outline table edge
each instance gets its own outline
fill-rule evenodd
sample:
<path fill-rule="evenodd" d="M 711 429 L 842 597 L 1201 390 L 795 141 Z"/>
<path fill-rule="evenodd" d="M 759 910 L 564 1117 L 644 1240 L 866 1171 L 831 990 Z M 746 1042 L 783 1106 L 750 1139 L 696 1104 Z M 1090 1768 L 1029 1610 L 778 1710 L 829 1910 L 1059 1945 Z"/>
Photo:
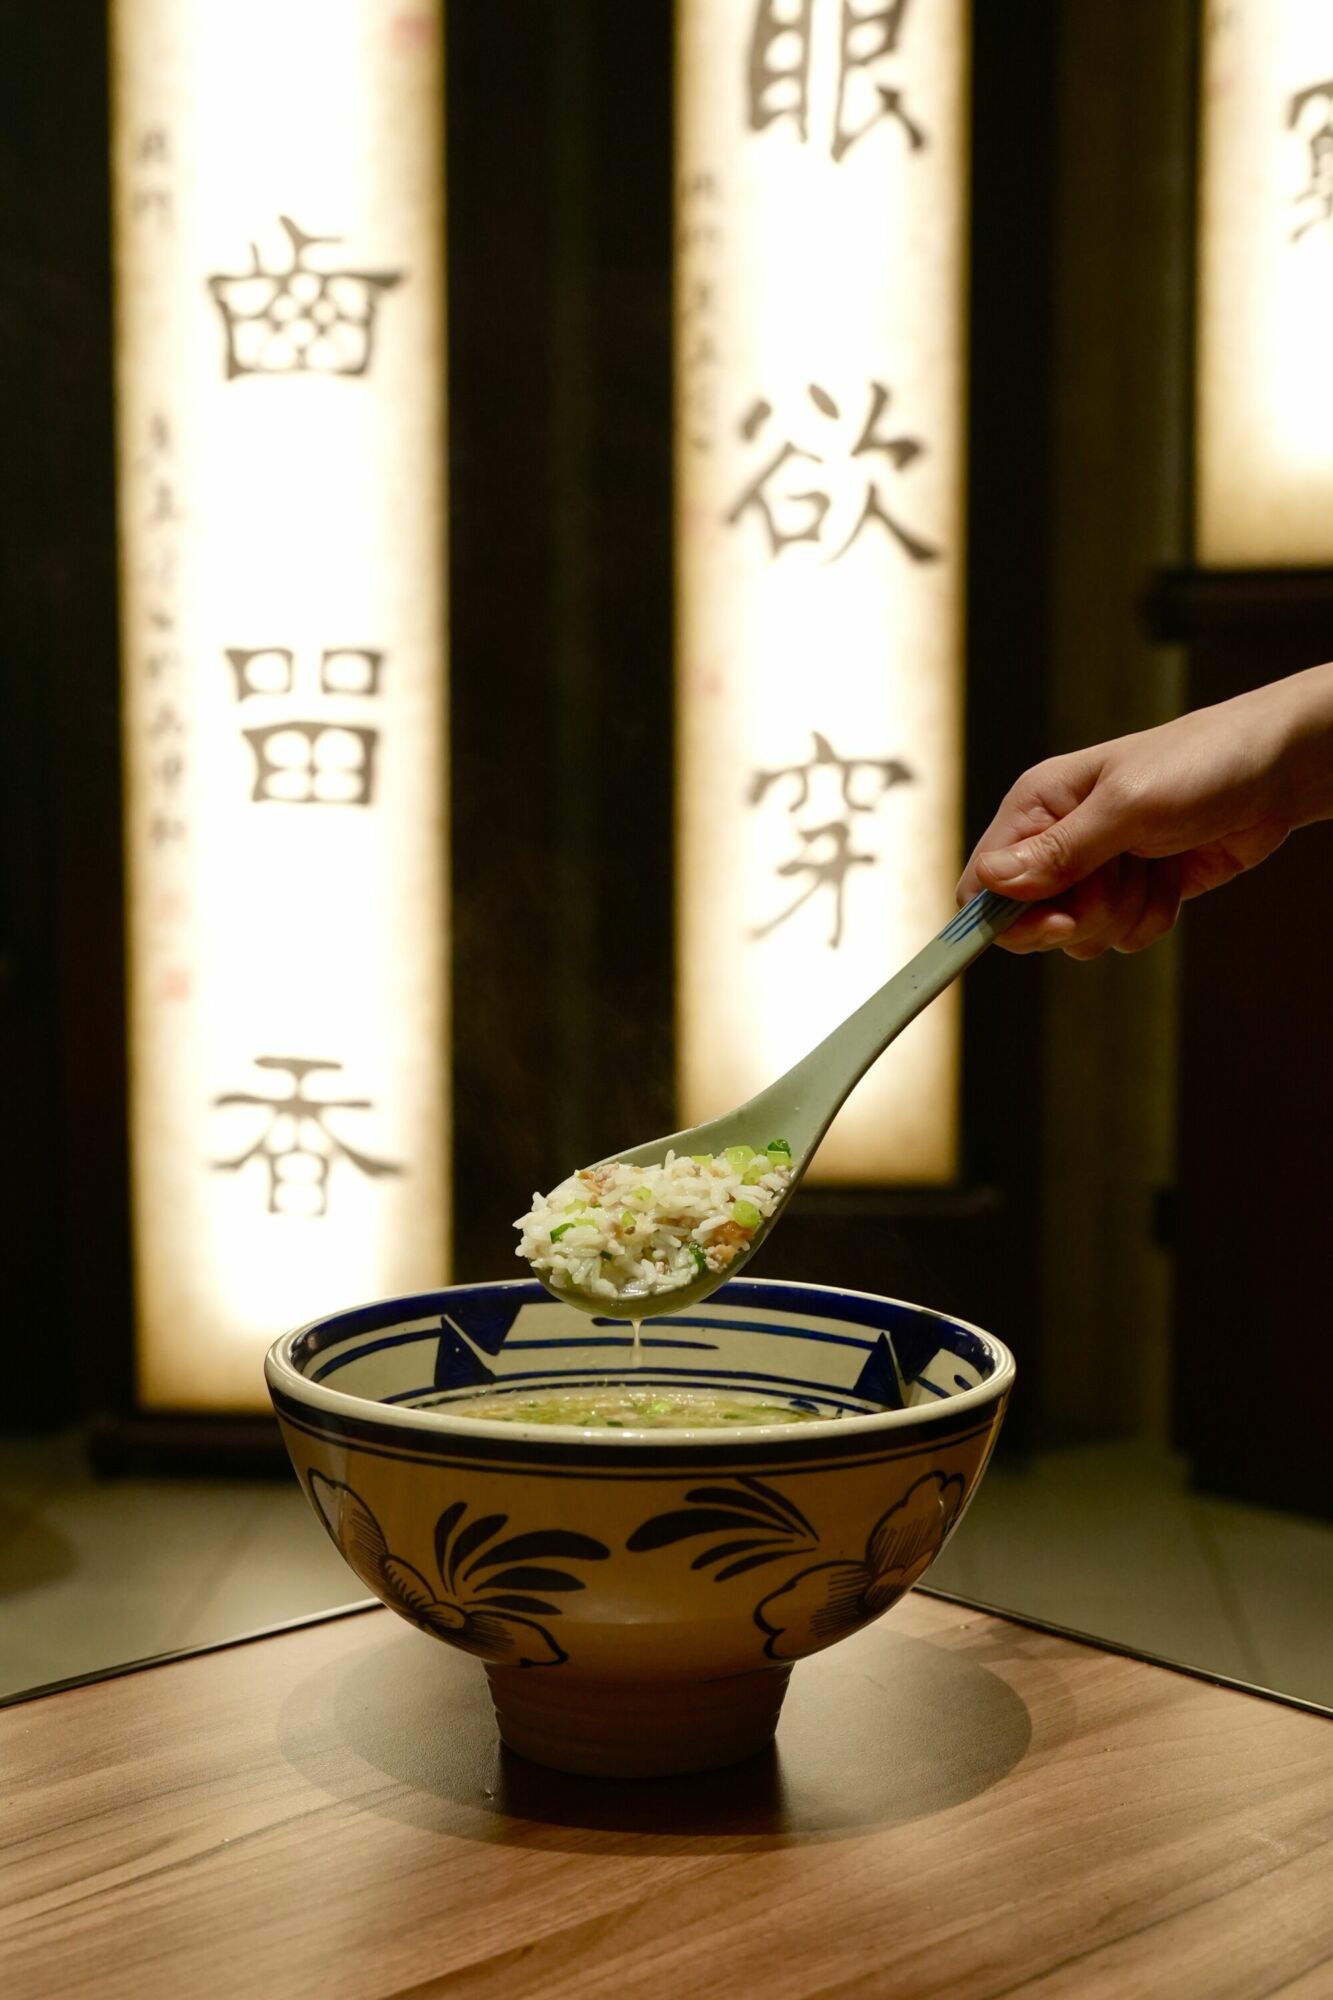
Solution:
<path fill-rule="evenodd" d="M 1233 1677 L 1205 1667 L 1183 1662 L 1124 1643 L 933 1586 L 917 1585 L 914 1589 L 924 1597 L 1081 1646 L 1327 1719 L 1333 1721 L 1333 1706 Z M 366 1598 L 216 1640 L 122 1662 L 0 1695 L 0 1710 L 83 1687 L 280 1636 L 292 1632 L 386 1608 L 375 1598 Z"/>
<path fill-rule="evenodd" d="M 53 1695 L 277 1637 L 287 1633 L 385 1608 L 378 1598 L 366 1598 L 226 1637 L 107 1665 L 26 1688 L 0 1694 L 0 1711 Z"/>
<path fill-rule="evenodd" d="M 914 1587 L 924 1596 L 1097 1651 L 1107 1653 L 1222 1688 L 1333 1720 L 1333 1706 L 1309 1698 L 1240 1679 L 1210 1668 L 1170 1658 L 1121 1641 L 1098 1636 L 1039 1617 L 1001 1607 L 973 1597 L 931 1586 L 919 1585 Z"/>

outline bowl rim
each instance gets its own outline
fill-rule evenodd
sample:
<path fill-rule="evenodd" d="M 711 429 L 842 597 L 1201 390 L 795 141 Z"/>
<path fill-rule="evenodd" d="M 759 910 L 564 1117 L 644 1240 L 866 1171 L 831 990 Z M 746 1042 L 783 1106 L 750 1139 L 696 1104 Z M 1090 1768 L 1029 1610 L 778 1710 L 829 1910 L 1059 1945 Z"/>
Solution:
<path fill-rule="evenodd" d="M 886 1295 L 808 1281 L 747 1278 L 747 1284 L 895 1306 L 960 1328 L 978 1337 L 996 1357 L 996 1367 L 985 1382 L 927 1403 L 798 1424 L 738 1424 L 672 1428 L 596 1429 L 574 1425 L 534 1424 L 451 1416 L 448 1409 L 394 1405 L 314 1382 L 295 1367 L 291 1354 L 296 1343 L 311 1332 L 354 1314 L 402 1306 L 417 1314 L 433 1310 L 432 1302 L 462 1293 L 532 1288 L 558 1304 L 562 1302 L 533 1279 L 508 1279 L 444 1286 L 321 1314 L 276 1339 L 265 1354 L 264 1369 L 267 1386 L 330 1415 L 448 1439 L 461 1437 L 613 1452 L 620 1446 L 724 1450 L 728 1444 L 809 1443 L 916 1428 L 941 1415 L 957 1416 L 1003 1399 L 1013 1385 L 1017 1367 L 1011 1350 L 993 1334 L 956 1315 Z"/>

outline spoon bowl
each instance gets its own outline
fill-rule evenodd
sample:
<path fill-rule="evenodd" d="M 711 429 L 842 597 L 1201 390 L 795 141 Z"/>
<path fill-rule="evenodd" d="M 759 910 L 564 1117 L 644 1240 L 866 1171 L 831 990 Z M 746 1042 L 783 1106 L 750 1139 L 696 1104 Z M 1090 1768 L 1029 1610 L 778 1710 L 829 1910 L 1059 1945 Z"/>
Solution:
<path fill-rule="evenodd" d="M 769 1136 L 781 1135 L 791 1146 L 791 1179 L 773 1213 L 759 1223 L 746 1247 L 721 1271 L 705 1270 L 690 1282 L 657 1292 L 646 1286 L 622 1290 L 616 1300 L 566 1284 L 553 1285 L 533 1266 L 534 1274 L 556 1298 L 581 1310 L 603 1316 L 618 1303 L 625 1318 L 636 1319 L 635 1307 L 641 1303 L 645 1312 L 674 1312 L 699 1302 L 742 1271 L 781 1218 L 837 1112 L 871 1065 L 924 1008 L 953 982 L 1030 904 L 983 891 L 964 906 L 921 952 L 780 1078 L 741 1105 L 697 1126 L 649 1140 L 593 1164 L 651 1166 L 667 1155 L 718 1154 L 737 1144 L 761 1147 Z"/>

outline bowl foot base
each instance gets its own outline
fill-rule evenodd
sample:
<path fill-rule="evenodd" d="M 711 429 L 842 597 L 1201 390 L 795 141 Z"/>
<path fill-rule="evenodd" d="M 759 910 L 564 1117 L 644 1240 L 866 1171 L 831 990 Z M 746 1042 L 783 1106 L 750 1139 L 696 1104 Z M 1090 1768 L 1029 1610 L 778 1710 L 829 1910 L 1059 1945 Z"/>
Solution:
<path fill-rule="evenodd" d="M 583 1775 L 633 1777 L 680 1774 L 719 1768 L 754 1754 L 769 1744 L 776 1728 L 791 1669 L 777 1666 L 716 1681 L 607 1682 L 571 1676 L 563 1669 L 487 1668 L 501 1738 L 509 1749 L 547 1767 Z"/>

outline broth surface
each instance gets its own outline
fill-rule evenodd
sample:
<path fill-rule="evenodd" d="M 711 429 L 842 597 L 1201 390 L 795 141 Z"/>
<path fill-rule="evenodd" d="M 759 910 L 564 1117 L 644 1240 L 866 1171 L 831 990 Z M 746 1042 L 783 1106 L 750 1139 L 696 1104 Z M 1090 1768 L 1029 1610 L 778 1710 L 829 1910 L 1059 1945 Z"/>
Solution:
<path fill-rule="evenodd" d="M 675 1429 L 738 1424 L 790 1424 L 826 1420 L 831 1413 L 801 1407 L 777 1397 L 693 1387 L 629 1387 L 618 1383 L 575 1387 L 490 1391 L 444 1404 L 449 1414 L 493 1421 L 570 1425 L 588 1429 Z"/>

